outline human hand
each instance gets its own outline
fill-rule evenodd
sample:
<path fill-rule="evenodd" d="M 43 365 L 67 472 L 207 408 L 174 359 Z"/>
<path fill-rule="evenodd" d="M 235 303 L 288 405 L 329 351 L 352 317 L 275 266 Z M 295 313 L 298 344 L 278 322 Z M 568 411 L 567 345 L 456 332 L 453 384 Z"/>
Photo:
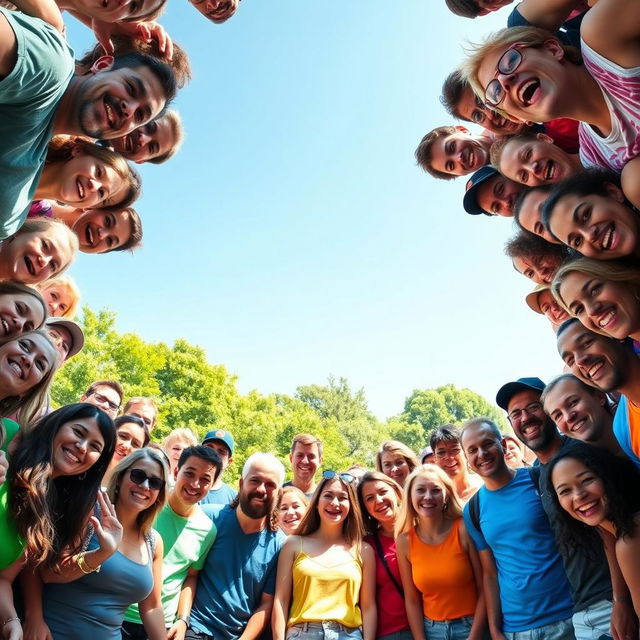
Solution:
<path fill-rule="evenodd" d="M 95 19 L 92 22 L 92 28 L 97 39 L 105 51 L 108 56 L 114 54 L 114 47 L 110 37 L 114 36 L 121 35 L 147 42 L 157 41 L 159 50 L 169 62 L 173 56 L 173 44 L 172 40 L 163 27 L 158 22 L 130 22 L 108 23 Z"/>
<path fill-rule="evenodd" d="M 167 640 L 184 640 L 186 634 L 187 626 L 185 622 L 181 620 L 177 620 L 173 625 L 167 632 Z"/>
<path fill-rule="evenodd" d="M 18 619 L 5 623 L 2 629 L 2 636 L 3 640 L 23 640 L 22 627 L 19 619 Z"/>
<path fill-rule="evenodd" d="M 123 533 L 123 528 L 117 517 L 114 505 L 110 501 L 108 497 L 103 491 L 98 491 L 98 502 L 100 509 L 100 518 L 93 516 L 90 519 L 99 542 L 100 550 L 106 553 L 110 556 L 116 551 L 122 539 Z"/>
<path fill-rule="evenodd" d="M 32 615 L 24 619 L 23 634 L 24 640 L 53 640 L 53 638 L 49 628 L 41 616 L 36 619 Z"/>
<path fill-rule="evenodd" d="M 614 600 L 611 617 L 611 624 L 610 628 L 614 640 L 634 640 L 638 638 L 638 619 L 630 602 Z"/>
<path fill-rule="evenodd" d="M 8 468 L 8 461 L 4 452 L 0 450 L 0 484 L 4 483 L 6 479 L 6 475 Z"/>

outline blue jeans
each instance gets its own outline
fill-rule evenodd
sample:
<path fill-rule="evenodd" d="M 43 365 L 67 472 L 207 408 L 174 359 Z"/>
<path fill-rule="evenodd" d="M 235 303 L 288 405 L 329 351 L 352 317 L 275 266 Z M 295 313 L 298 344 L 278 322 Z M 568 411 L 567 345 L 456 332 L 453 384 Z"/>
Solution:
<path fill-rule="evenodd" d="M 598 640 L 603 636 L 611 637 L 610 625 L 612 610 L 612 602 L 605 600 L 601 600 L 591 605 L 585 609 L 574 614 L 572 619 L 577 640 Z"/>
<path fill-rule="evenodd" d="M 504 636 L 509 640 L 575 640 L 574 630 L 571 617 L 563 620 L 539 627 L 527 630 L 515 632 L 504 632 Z"/>
<path fill-rule="evenodd" d="M 406 629 L 401 631 L 394 632 L 383 636 L 378 636 L 376 640 L 414 640 L 410 630 Z"/>
<path fill-rule="evenodd" d="M 469 616 L 449 621 L 435 621 L 425 617 L 424 620 L 424 627 L 426 640 L 467 640 L 473 621 L 473 617 Z"/>
<path fill-rule="evenodd" d="M 321 622 L 306 622 L 297 624 L 292 626 L 287 629 L 285 639 L 288 640 L 362 640 L 362 632 L 360 627 L 351 628 L 334 621 L 325 621 Z"/>

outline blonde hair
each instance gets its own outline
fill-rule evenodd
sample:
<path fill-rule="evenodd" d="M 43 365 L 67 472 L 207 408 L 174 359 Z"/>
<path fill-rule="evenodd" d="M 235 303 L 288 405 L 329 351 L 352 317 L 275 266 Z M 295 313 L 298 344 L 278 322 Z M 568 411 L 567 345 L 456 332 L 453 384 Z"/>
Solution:
<path fill-rule="evenodd" d="M 376 470 L 383 473 L 382 462 L 382 455 L 385 453 L 390 453 L 400 455 L 405 458 L 411 472 L 420 464 L 414 452 L 406 445 L 400 441 L 392 440 L 384 441 L 376 455 L 375 462 Z"/>
<path fill-rule="evenodd" d="M 159 492 L 158 497 L 154 503 L 138 514 L 136 521 L 140 529 L 141 534 L 144 535 L 148 533 L 158 514 L 165 505 L 167 497 L 167 481 L 170 474 L 166 456 L 153 448 L 145 447 L 134 451 L 118 463 L 113 470 L 107 491 L 112 504 L 117 505 L 117 501 L 121 483 L 125 473 L 131 469 L 138 462 L 142 460 L 150 460 L 159 464 L 162 472 L 162 478 L 165 483 Z"/>
<path fill-rule="evenodd" d="M 165 450 L 171 441 L 180 440 L 187 443 L 189 447 L 197 446 L 198 442 L 197 437 L 191 429 L 187 428 L 178 428 L 171 431 L 164 439 L 162 443 L 162 446 Z"/>
<path fill-rule="evenodd" d="M 566 312 L 575 317 L 566 304 L 560 293 L 560 288 L 566 276 L 573 272 L 577 272 L 588 276 L 622 284 L 630 288 L 634 293 L 637 299 L 640 299 L 640 271 L 637 267 L 631 266 L 625 262 L 613 260 L 608 261 L 596 260 L 589 258 L 578 258 L 562 265 L 558 270 L 551 285 L 551 292 L 558 303 Z M 609 335 L 599 331 L 603 335 Z"/>
<path fill-rule="evenodd" d="M 443 519 L 456 520 L 462 517 L 462 506 L 457 496 L 454 484 L 447 474 L 439 466 L 432 464 L 426 464 L 418 467 L 408 476 L 403 489 L 403 499 L 398 517 L 396 521 L 395 530 L 396 537 L 402 533 L 407 533 L 419 524 L 419 517 L 412 503 L 411 494 L 415 481 L 419 478 L 428 478 L 443 486 L 445 494 L 444 498 Z"/>
<path fill-rule="evenodd" d="M 33 285 L 42 295 L 52 287 L 59 287 L 65 290 L 71 300 L 69 306 L 60 317 L 64 318 L 73 319 L 78 310 L 80 299 L 80 291 L 75 281 L 69 276 L 62 276 L 52 278 L 43 282 Z"/>
<path fill-rule="evenodd" d="M 565 58 L 574 64 L 580 64 L 582 60 L 579 50 L 574 47 L 563 45 L 554 34 L 546 30 L 531 26 L 509 27 L 488 36 L 483 43 L 471 46 L 466 52 L 470 55 L 463 63 L 460 70 L 464 79 L 468 82 L 476 96 L 483 102 L 485 101 L 485 89 L 480 82 L 478 75 L 480 67 L 486 57 L 517 43 L 521 43 L 531 48 L 540 48 L 550 39 L 557 41 L 562 47 L 565 53 Z M 506 116 L 510 115 L 499 106 L 487 105 L 492 109 Z"/>

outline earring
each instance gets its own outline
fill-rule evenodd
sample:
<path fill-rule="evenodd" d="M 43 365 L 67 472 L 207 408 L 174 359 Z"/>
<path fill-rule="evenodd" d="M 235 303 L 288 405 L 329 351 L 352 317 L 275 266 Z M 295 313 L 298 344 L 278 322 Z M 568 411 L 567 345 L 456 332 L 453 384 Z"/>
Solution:
<path fill-rule="evenodd" d="M 86 479 L 86 475 L 87 473 L 86 471 L 81 474 L 77 476 L 80 481 L 81 479 L 81 481 Z"/>
<path fill-rule="evenodd" d="M 446 502 L 444 502 L 443 507 L 443 511 L 446 511 L 448 507 L 448 503 Z"/>

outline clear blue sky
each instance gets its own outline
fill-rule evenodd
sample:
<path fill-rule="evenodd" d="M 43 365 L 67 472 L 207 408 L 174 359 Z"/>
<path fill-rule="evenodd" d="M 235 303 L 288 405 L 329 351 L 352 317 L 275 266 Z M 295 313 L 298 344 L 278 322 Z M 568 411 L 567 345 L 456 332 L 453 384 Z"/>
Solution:
<path fill-rule="evenodd" d="M 501 247 L 513 231 L 510 220 L 469 216 L 460 208 L 465 179 L 447 182 L 432 179 L 415 166 L 413 150 L 430 128 L 451 122 L 438 100 L 442 81 L 463 57 L 462 45 L 504 25 L 509 8 L 475 21 L 454 17 L 440 0 L 316 2 L 311 0 L 243 0 L 236 16 L 223 25 L 210 24 L 183 0 L 169 0 L 169 9 L 160 22 L 190 54 L 195 78 L 175 102 L 188 131 L 181 153 L 163 166 L 143 165 L 144 195 L 136 206 L 144 222 L 145 246 L 133 255 L 80 256 L 70 271 L 82 287 L 83 301 L 95 309 L 108 307 L 118 312 L 118 330 L 137 332 L 144 340 L 172 342 L 180 336 L 205 348 L 211 363 L 220 363 L 239 376 L 239 389 L 292 394 L 298 385 L 324 382 L 329 374 L 347 377 L 354 388 L 364 387 L 372 411 L 382 419 L 402 411 L 404 400 L 415 388 L 429 388 L 450 382 L 473 389 L 492 401 L 500 384 L 517 376 L 549 377 L 562 369 L 547 320 L 526 308 L 523 297 L 533 286 L 512 268 Z M 92 41 L 89 31 L 73 24 L 69 40 L 79 53 Z"/>

